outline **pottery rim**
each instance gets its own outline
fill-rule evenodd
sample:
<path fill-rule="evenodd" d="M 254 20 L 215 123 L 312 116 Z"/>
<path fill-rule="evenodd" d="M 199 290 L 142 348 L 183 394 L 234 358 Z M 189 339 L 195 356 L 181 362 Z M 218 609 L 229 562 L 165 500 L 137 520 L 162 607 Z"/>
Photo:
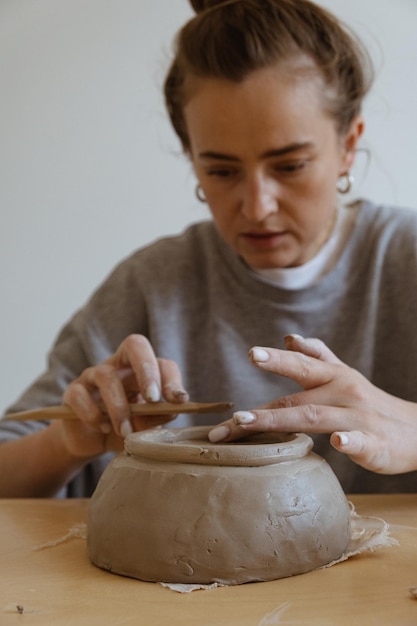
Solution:
<path fill-rule="evenodd" d="M 154 429 L 130 434 L 125 440 L 125 452 L 131 456 L 167 462 L 177 462 L 210 465 L 258 466 L 267 465 L 296 460 L 307 455 L 313 447 L 313 441 L 308 435 L 297 433 L 261 433 L 249 436 L 236 442 L 217 444 L 211 443 L 208 439 L 208 433 L 212 427 L 208 426 L 168 429 Z"/>

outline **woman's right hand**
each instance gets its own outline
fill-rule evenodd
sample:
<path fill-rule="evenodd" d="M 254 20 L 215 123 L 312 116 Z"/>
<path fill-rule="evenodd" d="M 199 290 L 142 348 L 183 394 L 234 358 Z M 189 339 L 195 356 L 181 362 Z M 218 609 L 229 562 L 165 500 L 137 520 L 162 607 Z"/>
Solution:
<path fill-rule="evenodd" d="M 156 402 L 162 399 L 175 403 L 186 402 L 189 397 L 182 384 L 181 374 L 177 365 L 174 361 L 157 357 L 146 337 L 139 335 L 129 335 L 120 345 L 116 352 L 102 363 L 85 369 L 80 376 L 69 384 L 63 395 L 63 403 L 74 411 L 80 420 L 61 420 L 65 447 L 74 455 L 82 457 L 93 457 L 110 450 L 118 451 L 123 448 L 123 438 L 132 432 L 148 429 L 172 420 L 176 416 L 130 416 L 129 403 L 138 402 Z"/>

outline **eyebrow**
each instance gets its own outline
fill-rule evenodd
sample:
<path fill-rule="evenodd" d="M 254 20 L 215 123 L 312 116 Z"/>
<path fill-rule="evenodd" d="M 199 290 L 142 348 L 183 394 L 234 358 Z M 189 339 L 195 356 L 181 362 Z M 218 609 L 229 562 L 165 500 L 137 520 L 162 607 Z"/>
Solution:
<path fill-rule="evenodd" d="M 298 142 L 290 144 L 282 148 L 275 149 L 269 150 L 262 154 L 262 158 L 266 158 L 275 157 L 281 156 L 304 149 L 313 147 L 313 143 L 308 141 L 304 142 Z M 228 161 L 235 162 L 240 160 L 237 157 L 213 151 L 205 151 L 198 154 L 199 158 L 206 159 L 212 159 Z"/>

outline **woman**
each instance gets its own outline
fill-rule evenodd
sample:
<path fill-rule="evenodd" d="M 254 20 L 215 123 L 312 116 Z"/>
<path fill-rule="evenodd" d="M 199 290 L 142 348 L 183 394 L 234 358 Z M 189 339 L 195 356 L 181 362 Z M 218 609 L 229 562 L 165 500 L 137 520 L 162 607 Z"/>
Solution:
<path fill-rule="evenodd" d="M 366 53 L 333 16 L 307 0 L 191 0 L 197 14 L 179 33 L 176 54 L 164 85 L 170 119 L 193 166 L 198 181 L 197 195 L 209 207 L 213 220 L 195 225 L 179 236 L 165 239 L 136 253 L 120 265 L 62 331 L 52 351 L 48 370 L 10 411 L 64 402 L 78 414 L 78 422 L 31 423 L 3 422 L 0 431 L 0 494 L 5 495 L 90 495 L 110 455 L 122 448 L 124 435 L 168 420 L 131 417 L 127 402 L 141 398 L 153 403 L 162 397 L 171 402 L 231 400 L 240 411 L 219 426 L 217 417 L 204 418 L 213 425 L 210 437 L 213 442 L 234 440 L 250 430 L 301 430 L 313 433 L 316 451 L 329 461 L 346 491 L 415 491 L 417 462 L 417 391 L 415 387 L 417 339 L 414 329 L 416 302 L 417 213 L 359 202 L 349 207 L 339 206 L 338 195 L 351 187 L 350 171 L 364 126 L 360 108 L 371 79 Z M 176 427 L 197 421 L 182 415 L 170 424 Z M 280 346 L 285 336 L 285 350 L 259 346 Z"/>

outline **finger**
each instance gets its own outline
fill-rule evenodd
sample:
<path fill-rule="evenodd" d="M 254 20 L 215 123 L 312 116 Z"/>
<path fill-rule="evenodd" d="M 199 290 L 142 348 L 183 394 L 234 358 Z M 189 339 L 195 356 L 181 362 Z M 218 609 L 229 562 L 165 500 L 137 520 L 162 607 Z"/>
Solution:
<path fill-rule="evenodd" d="M 294 393 L 286 396 L 282 396 L 268 403 L 256 407 L 256 410 L 261 410 L 286 409 L 298 407 L 305 405 L 322 405 L 334 407 L 341 407 L 346 408 L 349 406 L 353 411 L 354 402 L 352 401 L 355 397 L 353 394 L 349 395 L 342 386 L 335 381 L 333 384 L 327 384 L 306 390 Z"/>
<path fill-rule="evenodd" d="M 360 431 L 339 432 L 332 433 L 330 438 L 330 442 L 335 449 L 349 456 L 351 460 L 369 470 L 379 473 L 385 473 L 390 467 L 390 462 L 388 449 L 377 442 L 370 436 Z"/>
<path fill-rule="evenodd" d="M 342 363 L 334 353 L 328 348 L 324 342 L 316 338 L 305 338 L 296 334 L 290 334 L 285 337 L 284 340 L 287 350 L 298 351 L 308 356 L 330 363 Z"/>
<path fill-rule="evenodd" d="M 240 438 L 248 434 L 243 428 L 233 421 L 233 419 L 230 419 L 217 425 L 212 429 L 208 432 L 208 438 L 211 443 L 226 443 Z"/>
<path fill-rule="evenodd" d="M 225 443 L 239 439 L 253 432 L 264 432 L 268 431 L 285 432 L 293 432 L 297 429 L 290 429 L 270 427 L 266 427 L 264 419 L 257 417 L 262 413 L 268 413 L 267 411 L 257 412 L 241 411 L 234 414 L 232 418 L 217 425 L 209 431 L 208 436 L 209 441 L 213 443 Z"/>
<path fill-rule="evenodd" d="M 137 334 L 128 336 L 121 344 L 113 357 L 106 362 L 114 364 L 116 368 L 121 367 L 131 367 L 134 371 L 140 392 L 146 401 L 151 402 L 158 402 L 161 398 L 161 379 L 158 361 L 150 344 L 146 337 Z"/>
<path fill-rule="evenodd" d="M 252 347 L 249 352 L 249 358 L 253 364 L 262 369 L 293 379 L 305 389 L 307 389 L 328 383 L 334 378 L 336 365 L 331 363 L 327 363 L 301 353 L 271 348 L 257 347 Z"/>
<path fill-rule="evenodd" d="M 79 419 L 90 426 L 93 430 L 102 432 L 106 434 L 110 432 L 112 428 L 107 416 L 104 415 L 84 385 L 77 380 L 71 383 L 64 392 L 63 397 L 63 404 L 69 406 Z"/>
<path fill-rule="evenodd" d="M 86 388 L 90 390 L 90 398 L 93 391 L 98 391 L 101 399 L 106 408 L 109 417 L 115 431 L 119 435 L 124 437 L 132 431 L 130 423 L 130 410 L 127 396 L 121 379 L 125 372 L 118 370 L 108 362 L 104 362 L 103 364 L 86 369 L 78 379 Z M 100 411 L 100 421 L 104 423 L 105 418 L 103 413 L 96 404 L 97 409 Z"/>
<path fill-rule="evenodd" d="M 165 399 L 170 402 L 185 402 L 189 400 L 189 394 L 184 388 L 180 371 L 176 362 L 166 359 L 158 358 L 159 370 L 160 368 L 162 394 Z"/>
<path fill-rule="evenodd" d="M 108 434 L 99 433 L 88 424 L 80 419 L 78 420 L 57 420 L 55 423 L 60 429 L 63 434 L 65 444 L 69 452 L 80 458 L 82 457 L 91 458 L 109 451 L 120 452 L 123 448 L 123 441 L 111 428 Z"/>
<path fill-rule="evenodd" d="M 337 430 L 344 431 L 358 423 L 358 416 L 355 411 L 341 407 L 332 407 L 309 404 L 305 404 L 301 406 L 287 409 L 267 409 L 235 412 L 231 419 L 215 427 L 210 433 L 209 438 L 211 442 L 230 441 L 240 438 L 249 432 L 298 432 L 321 433 L 331 433 Z"/>

